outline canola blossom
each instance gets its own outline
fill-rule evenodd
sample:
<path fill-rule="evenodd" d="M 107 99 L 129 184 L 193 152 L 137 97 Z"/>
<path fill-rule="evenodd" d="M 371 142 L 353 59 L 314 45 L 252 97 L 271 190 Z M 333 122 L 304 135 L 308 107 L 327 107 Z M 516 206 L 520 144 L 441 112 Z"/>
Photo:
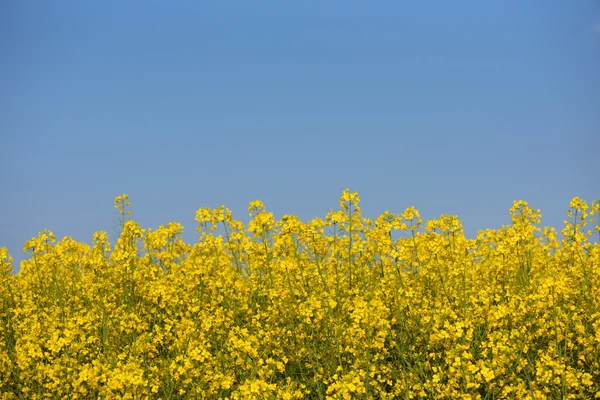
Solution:
<path fill-rule="evenodd" d="M 400 214 L 385 212 L 374 220 L 362 217 L 358 193 L 343 191 L 339 209 L 305 223 L 291 214 L 276 220 L 260 201 L 250 202 L 248 224 L 235 220 L 228 208 L 200 208 L 196 214 L 198 242 L 184 243 L 182 225 L 174 223 L 147 230 L 132 219 L 128 195 L 117 196 L 115 204 L 120 216 L 119 238 L 112 245 L 106 232 L 96 232 L 91 246 L 66 237 L 58 242 L 51 231 L 44 231 L 24 245 L 28 257 L 15 275 L 8 250 L 0 247 L 0 399 L 305 399 L 567 399 L 600 398 L 600 226 L 597 221 L 600 201 L 587 202 L 577 197 L 570 202 L 564 229 L 540 228 L 541 213 L 523 201 L 515 201 L 510 211 L 512 223 L 499 229 L 480 230 L 475 238 L 466 238 L 458 217 L 446 216 L 423 222 L 417 209 L 410 207 Z"/>

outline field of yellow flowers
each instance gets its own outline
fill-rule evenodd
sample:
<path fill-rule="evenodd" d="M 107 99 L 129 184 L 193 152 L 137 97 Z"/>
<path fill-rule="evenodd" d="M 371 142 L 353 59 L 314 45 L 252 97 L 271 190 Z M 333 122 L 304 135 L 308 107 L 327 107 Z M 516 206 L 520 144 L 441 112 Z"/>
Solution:
<path fill-rule="evenodd" d="M 572 200 L 561 236 L 552 228 L 540 229 L 540 212 L 517 200 L 511 209 L 512 223 L 497 230 L 481 230 L 475 239 L 465 238 L 460 221 L 452 215 L 423 223 L 417 210 L 411 207 L 398 215 L 386 212 L 373 221 L 361 216 L 358 194 L 345 190 L 340 198 L 340 209 L 305 223 L 290 215 L 276 221 L 259 200 L 249 204 L 249 224 L 234 220 L 228 208 L 200 209 L 196 213 L 198 241 L 190 245 L 181 239 L 183 228 L 178 222 L 147 230 L 131 219 L 128 195 L 118 196 L 114 203 L 120 214 L 120 237 L 112 247 L 105 232 L 95 233 L 91 247 L 67 237 L 57 242 L 52 232 L 44 231 L 24 245 L 29 257 L 14 275 L 8 250 L 0 247 L 0 399 L 73 398 L 248 399 L 517 399 L 600 398 L 600 228 L 593 215 L 600 213 L 600 200 L 589 204 L 577 197 Z"/>

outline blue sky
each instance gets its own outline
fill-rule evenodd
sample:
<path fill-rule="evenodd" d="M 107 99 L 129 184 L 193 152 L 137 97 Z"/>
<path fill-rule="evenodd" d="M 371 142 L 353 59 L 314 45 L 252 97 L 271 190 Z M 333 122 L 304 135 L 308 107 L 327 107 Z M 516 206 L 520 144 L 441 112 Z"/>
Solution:
<path fill-rule="evenodd" d="M 346 186 L 360 193 L 364 213 L 371 218 L 386 210 L 399 213 L 413 204 L 425 218 L 458 213 L 468 235 L 510 222 L 508 211 L 514 199 L 524 199 L 544 213 L 542 224 L 561 227 L 571 197 L 600 198 L 596 168 L 600 143 L 600 2 L 596 1 L 329 1 L 281 2 L 119 1 L 87 2 L 66 0 L 57 2 L 2 2 L 0 12 L 0 246 L 6 246 L 17 261 L 23 259 L 23 243 L 45 228 L 89 243 L 95 230 L 111 231 L 117 219 L 112 201 L 117 194 L 129 192 L 135 218 L 148 228 L 178 220 L 186 227 L 185 239 L 195 241 L 194 214 L 197 207 L 227 205 L 239 219 L 247 220 L 247 203 L 260 198 L 275 215 L 295 214 L 306 220 L 337 207 L 340 193 Z"/>

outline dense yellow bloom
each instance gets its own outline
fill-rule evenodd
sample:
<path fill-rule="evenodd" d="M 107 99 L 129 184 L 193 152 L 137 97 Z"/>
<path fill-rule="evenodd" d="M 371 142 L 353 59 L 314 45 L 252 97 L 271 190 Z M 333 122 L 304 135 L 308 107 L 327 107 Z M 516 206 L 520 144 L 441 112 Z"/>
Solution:
<path fill-rule="evenodd" d="M 118 195 L 114 204 L 121 217 L 120 235 L 112 246 L 105 231 L 95 233 L 90 247 L 67 236 L 59 241 L 47 230 L 24 244 L 29 256 L 14 275 L 9 251 L 0 247 L 0 398 L 102 398 L 355 399 L 438 398 L 455 399 L 516 398 L 600 398 L 600 244 L 593 239 L 600 236 L 600 200 L 589 203 L 577 197 L 570 202 L 564 228 L 540 227 L 541 212 L 524 201 L 515 201 L 509 211 L 512 223 L 497 230 L 481 230 L 473 240 L 465 237 L 461 221 L 454 215 L 423 222 L 418 210 L 410 206 L 398 215 L 387 211 L 373 220 L 362 217 L 359 195 L 346 188 L 340 198 L 340 208 L 305 223 L 291 214 L 277 220 L 258 199 L 249 204 L 250 222 L 236 221 L 227 207 L 197 209 L 198 239 L 193 245 L 182 240 L 183 226 L 172 222 L 154 229 L 144 228 L 131 219 L 129 196 Z"/>

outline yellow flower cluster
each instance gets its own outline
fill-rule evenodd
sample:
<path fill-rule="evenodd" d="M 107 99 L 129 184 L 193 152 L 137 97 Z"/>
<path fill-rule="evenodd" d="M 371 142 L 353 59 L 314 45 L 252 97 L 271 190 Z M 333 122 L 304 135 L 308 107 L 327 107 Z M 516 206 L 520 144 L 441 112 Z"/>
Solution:
<path fill-rule="evenodd" d="M 105 399 L 269 399 L 397 399 L 441 398 L 446 399 L 575 399 L 600 397 L 600 225 L 594 219 L 600 211 L 600 201 L 589 204 L 578 197 L 572 200 L 563 231 L 540 227 L 541 212 L 518 200 L 510 210 L 512 223 L 497 230 L 481 230 L 473 240 L 465 237 L 460 221 L 454 215 L 424 222 L 413 206 L 398 215 L 387 211 L 373 221 L 361 215 L 359 195 L 346 189 L 340 198 L 340 209 L 307 222 L 288 214 L 277 221 L 260 200 L 249 203 L 249 224 L 235 220 L 227 208 L 200 208 L 196 214 L 198 241 L 190 245 L 182 240 L 183 227 L 176 223 L 146 230 L 130 218 L 128 195 L 117 196 L 115 203 L 121 217 L 120 236 L 113 247 L 104 231 L 95 234 L 91 246 L 66 237 L 59 241 L 48 230 L 24 244 L 29 256 L 14 275 L 8 250 L 0 247 L 0 399 L 42 398 Z"/>

